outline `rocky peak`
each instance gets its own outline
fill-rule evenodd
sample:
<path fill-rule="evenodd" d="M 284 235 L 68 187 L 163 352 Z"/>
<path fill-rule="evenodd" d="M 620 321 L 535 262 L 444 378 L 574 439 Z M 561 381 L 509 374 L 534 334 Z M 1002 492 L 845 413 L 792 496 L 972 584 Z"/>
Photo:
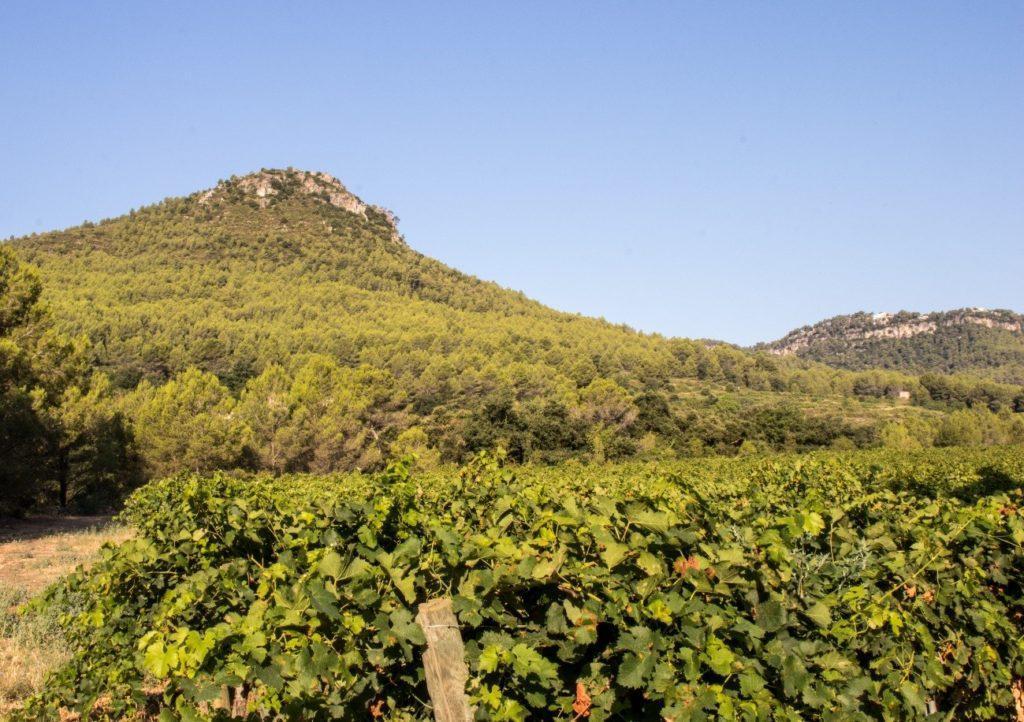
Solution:
<path fill-rule="evenodd" d="M 385 215 L 393 226 L 397 226 L 397 218 L 388 210 L 367 204 L 351 192 L 335 177 L 325 172 L 288 169 L 265 169 L 243 176 L 221 181 L 213 188 L 199 194 L 199 203 L 206 204 L 238 194 L 252 198 L 262 208 L 266 208 L 276 200 L 300 194 L 358 215 L 366 217 L 367 209 L 371 208 Z"/>

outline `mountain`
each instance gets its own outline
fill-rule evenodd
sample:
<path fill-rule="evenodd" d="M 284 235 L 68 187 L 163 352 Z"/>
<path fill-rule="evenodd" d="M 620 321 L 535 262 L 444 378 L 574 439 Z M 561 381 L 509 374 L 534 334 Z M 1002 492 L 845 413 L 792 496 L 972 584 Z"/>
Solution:
<path fill-rule="evenodd" d="M 758 347 L 780 355 L 794 355 L 844 369 L 884 368 L 909 372 L 972 373 L 1008 383 L 1024 384 L 1024 316 L 1013 311 L 964 308 L 945 312 L 921 313 L 903 311 L 896 313 L 860 313 L 835 317 L 795 330 L 778 340 Z"/>
<path fill-rule="evenodd" d="M 144 378 L 160 380 L 193 365 L 213 372 L 235 388 L 269 364 L 312 353 L 326 353 L 351 365 L 386 366 L 398 375 L 430 380 L 474 368 L 508 369 L 519 363 L 540 363 L 580 382 L 599 373 L 647 380 L 662 375 L 676 361 L 665 344 L 624 327 L 547 308 L 518 293 L 458 272 L 409 248 L 389 211 L 363 202 L 328 174 L 291 170 L 264 170 L 185 197 L 170 199 L 114 219 L 11 241 L 24 258 L 40 268 L 52 308 L 74 330 L 85 331 L 95 343 L 98 360 L 124 388 Z"/>

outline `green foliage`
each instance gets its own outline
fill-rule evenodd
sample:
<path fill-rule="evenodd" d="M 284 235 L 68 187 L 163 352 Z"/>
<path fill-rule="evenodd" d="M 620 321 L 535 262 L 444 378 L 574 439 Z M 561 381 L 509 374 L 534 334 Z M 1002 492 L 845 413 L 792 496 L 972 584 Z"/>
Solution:
<path fill-rule="evenodd" d="M 1002 720 L 1012 713 L 1011 681 L 1024 675 L 1024 448 L 985 451 L 877 452 L 590 467 L 571 465 L 510 471 L 499 456 L 479 455 L 456 476 L 446 471 L 411 477 L 409 460 L 375 476 L 244 478 L 184 475 L 146 486 L 132 497 L 124 513 L 139 535 L 49 592 L 49 604 L 87 600 L 63 620 L 74 656 L 20 717 L 56 718 L 61 707 L 88 713 L 102 697 L 114 718 L 144 711 L 164 719 L 208 719 L 216 714 L 209 704 L 227 686 L 245 689 L 249 713 L 267 719 L 366 719 L 373 712 L 395 720 L 430 717 L 420 659 L 424 636 L 413 620 L 418 602 L 450 595 L 467 645 L 471 695 L 480 719 L 570 719 L 583 690 L 592 720 L 924 720 L 930 703 L 948 720 Z"/>
<path fill-rule="evenodd" d="M 38 276 L 34 270 L 21 264 L 15 256 L 8 248 L 0 246 L 0 337 L 8 337 L 18 329 L 27 325 L 38 312 L 38 303 L 42 288 Z"/>
<path fill-rule="evenodd" d="M 158 388 L 145 382 L 126 400 L 139 449 L 151 473 L 160 476 L 182 469 L 201 471 L 235 467 L 240 463 L 246 440 L 246 428 L 233 414 L 235 403 L 227 388 L 213 374 L 191 369 Z"/>
<path fill-rule="evenodd" d="M 37 278 L 31 270 L 21 265 L 16 257 L 6 247 L 0 247 L 0 446 L 4 451 L 5 462 L 0 472 L 0 514 L 17 509 L 26 496 L 30 495 L 37 476 L 34 466 L 42 451 L 43 425 L 36 416 L 30 391 L 34 379 L 31 351 L 31 336 L 28 331 L 32 317 L 38 314 L 37 303 L 41 288 Z"/>
<path fill-rule="evenodd" d="M 0 247 L 0 445 L 5 463 L 0 471 L 0 514 L 19 513 L 42 499 L 65 506 L 73 499 L 82 507 L 116 495 L 133 476 L 133 466 L 127 452 L 128 442 L 120 415 L 113 408 L 109 384 L 103 376 L 90 374 L 88 359 L 89 345 L 84 337 L 71 338 L 53 328 L 46 310 L 39 303 L 41 287 L 34 270 L 20 263 L 7 247 Z"/>

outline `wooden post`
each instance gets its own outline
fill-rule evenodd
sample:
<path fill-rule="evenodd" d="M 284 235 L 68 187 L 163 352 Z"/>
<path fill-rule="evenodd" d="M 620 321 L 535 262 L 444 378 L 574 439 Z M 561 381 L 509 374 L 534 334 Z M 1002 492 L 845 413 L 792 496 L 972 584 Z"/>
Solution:
<path fill-rule="evenodd" d="M 1011 685 L 1011 689 L 1015 704 L 1016 722 L 1024 722 L 1024 678 L 1016 678 Z"/>
<path fill-rule="evenodd" d="M 468 702 L 465 689 L 469 674 L 464 657 L 464 646 L 458 626 L 458 621 L 452 610 L 450 599 L 438 598 L 419 605 L 416 621 L 423 630 L 427 643 L 423 656 L 423 662 L 428 690 L 433 708 L 435 722 L 470 722 L 474 716 Z"/>

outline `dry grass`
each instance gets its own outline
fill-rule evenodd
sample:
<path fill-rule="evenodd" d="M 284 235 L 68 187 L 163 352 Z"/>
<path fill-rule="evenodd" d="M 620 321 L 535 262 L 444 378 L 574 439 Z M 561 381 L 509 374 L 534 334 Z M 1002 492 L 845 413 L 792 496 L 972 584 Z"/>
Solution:
<path fill-rule="evenodd" d="M 9 522 L 0 520 L 0 717 L 42 686 L 47 673 L 68 658 L 57 620 L 61 610 L 25 609 L 25 603 L 49 585 L 81 565 L 87 565 L 104 543 L 124 541 L 131 536 L 130 530 L 122 525 L 111 524 L 108 518 L 86 517 L 68 517 L 56 519 L 37 519 Z"/>
<path fill-rule="evenodd" d="M 0 585 L 32 594 L 37 592 L 92 558 L 104 543 L 125 541 L 131 535 L 127 527 L 111 523 L 108 517 L 67 517 L 52 519 L 34 519 L 14 522 L 0 523 Z"/>
<path fill-rule="evenodd" d="M 3 608 L 0 612 L 0 715 L 16 706 L 18 702 L 40 689 L 48 672 L 67 659 L 55 618 L 41 613 L 26 613 L 19 611 L 20 605 L 29 598 L 13 589 L 3 588 L 0 592 L 0 604 Z"/>

